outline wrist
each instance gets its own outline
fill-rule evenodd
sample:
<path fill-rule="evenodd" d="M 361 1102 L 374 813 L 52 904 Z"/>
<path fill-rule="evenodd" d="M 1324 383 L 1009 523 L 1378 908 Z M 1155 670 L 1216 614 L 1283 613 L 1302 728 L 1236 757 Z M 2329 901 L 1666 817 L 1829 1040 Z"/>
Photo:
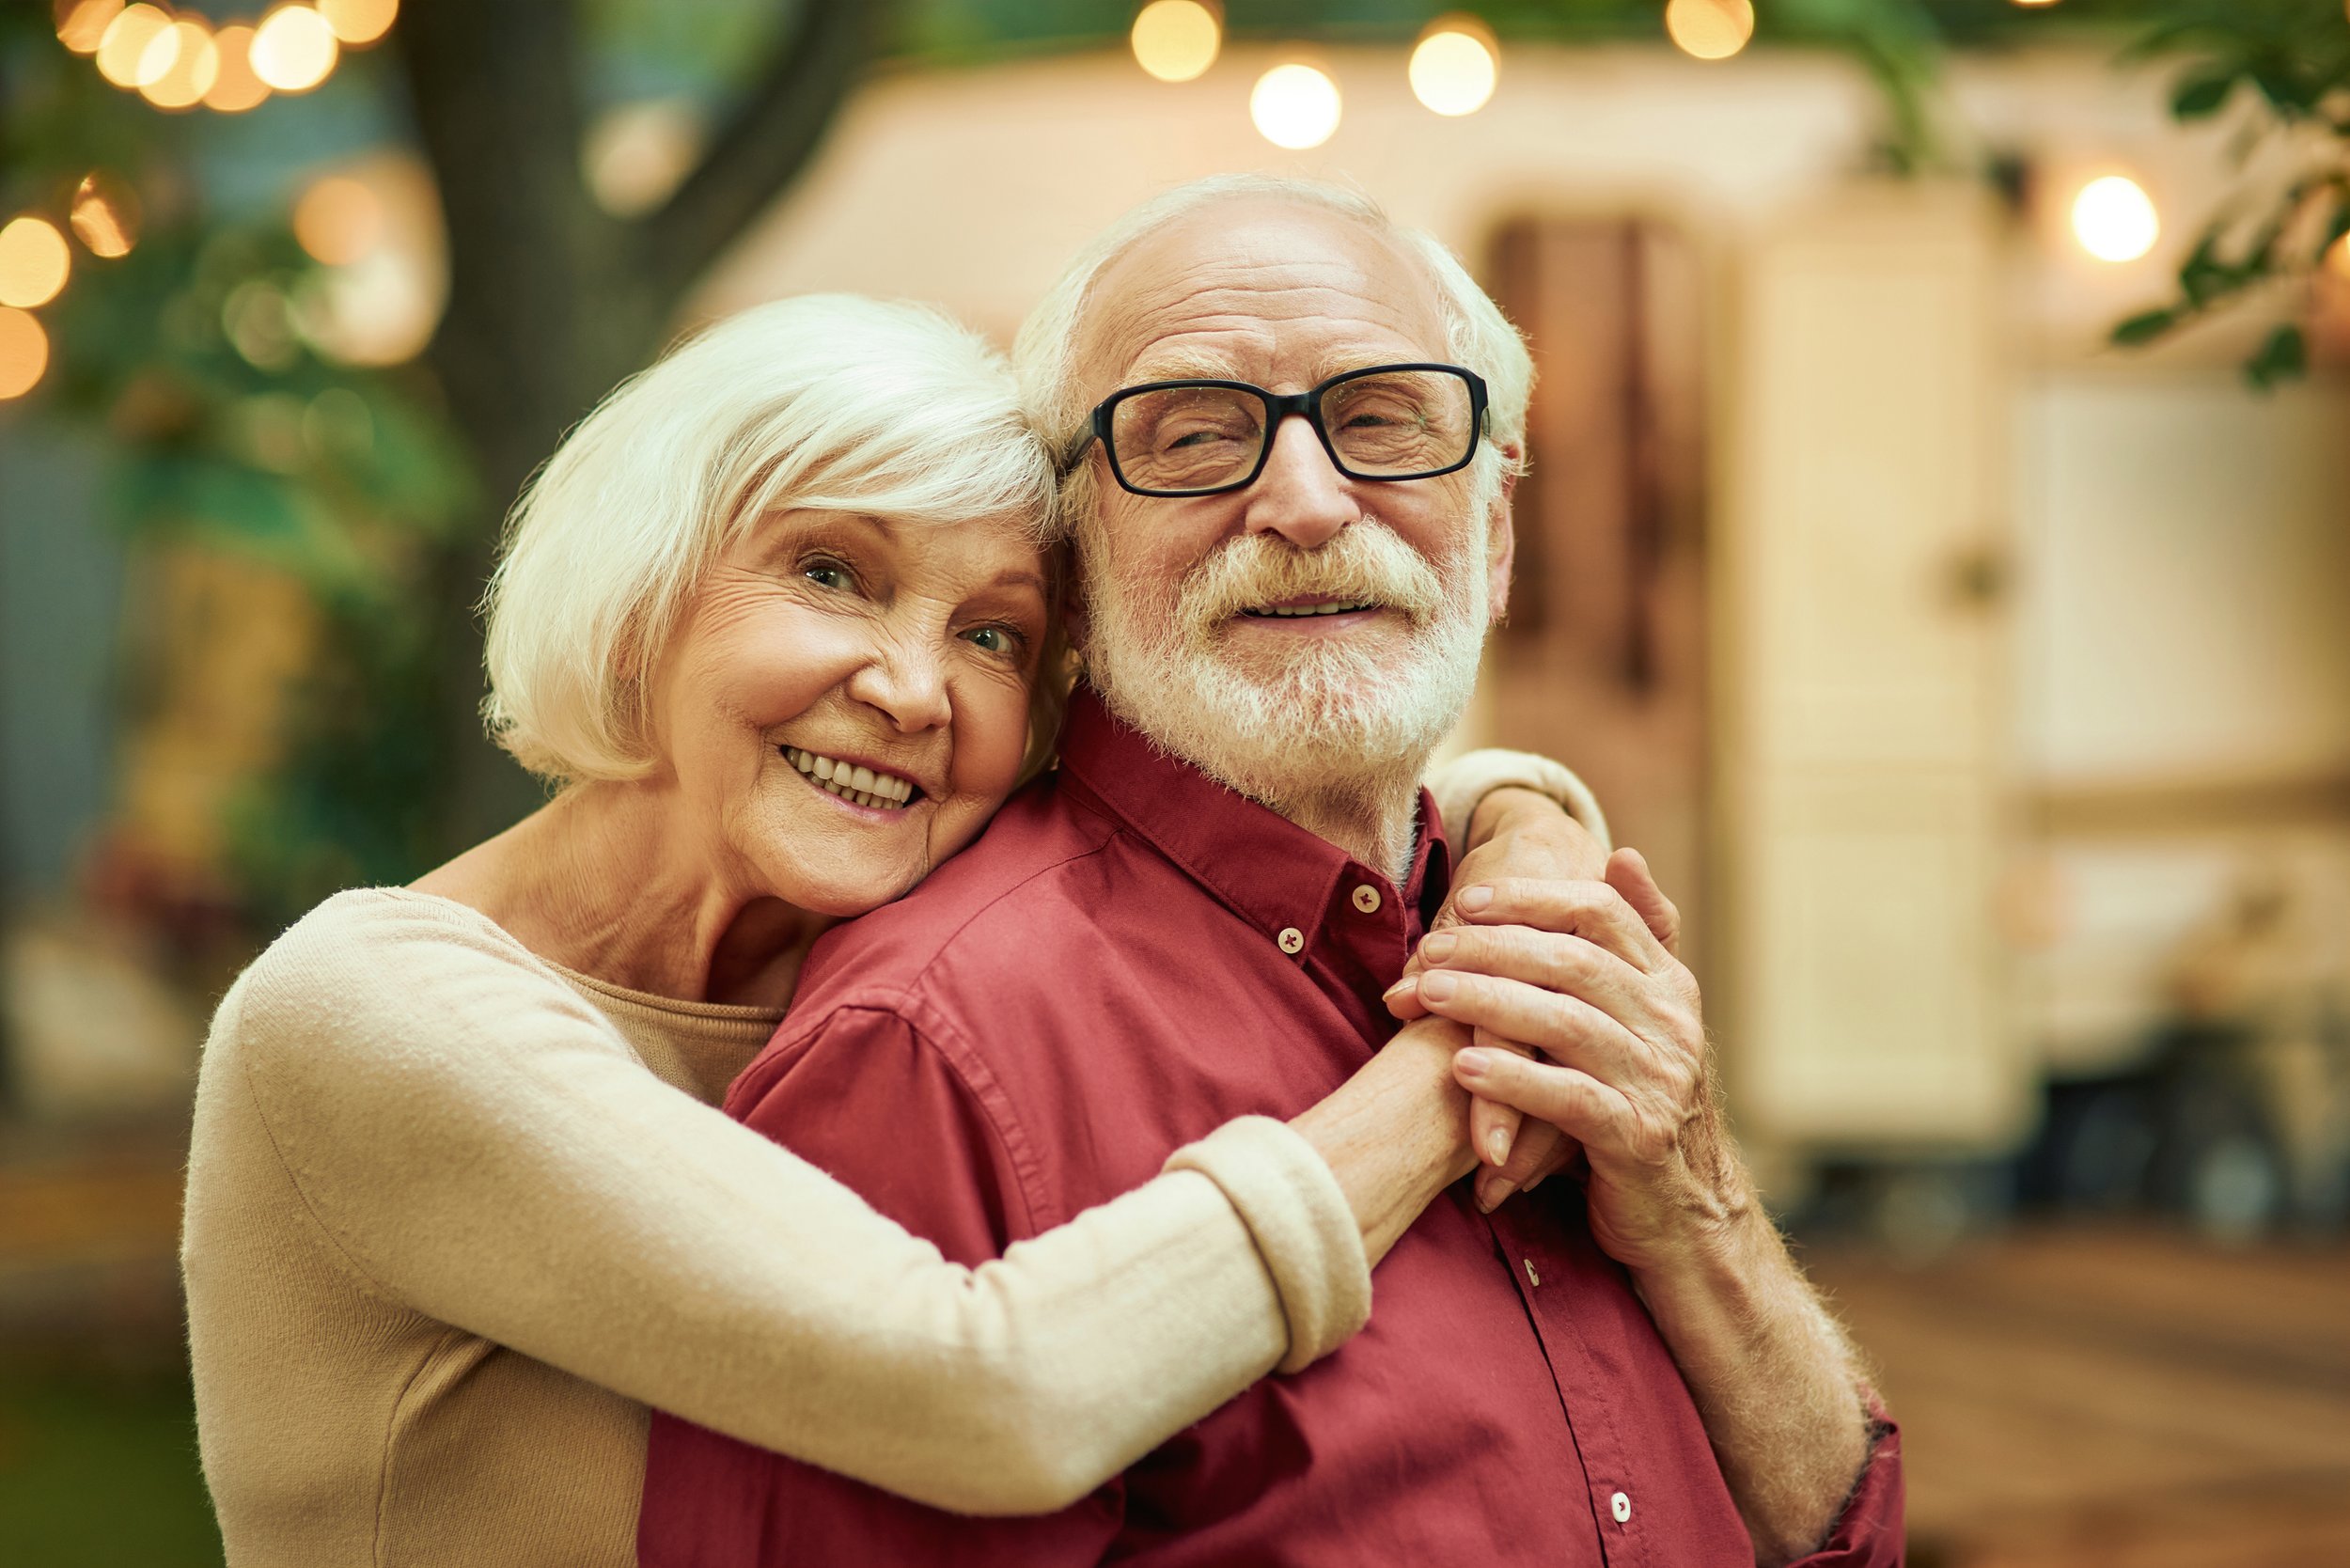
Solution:
<path fill-rule="evenodd" d="M 1524 785 L 1503 785 L 1486 792 L 1471 813 L 1468 839 L 1463 850 L 1474 848 L 1528 820 L 1556 821 L 1566 816 L 1556 801 L 1539 791 Z"/>

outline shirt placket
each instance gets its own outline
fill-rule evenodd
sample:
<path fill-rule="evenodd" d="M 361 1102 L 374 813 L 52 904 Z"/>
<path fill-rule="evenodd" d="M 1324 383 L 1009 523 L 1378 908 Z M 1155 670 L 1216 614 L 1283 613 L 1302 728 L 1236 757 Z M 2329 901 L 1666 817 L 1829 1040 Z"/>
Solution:
<path fill-rule="evenodd" d="M 1580 1268 L 1590 1266 L 1571 1256 L 1549 1228 L 1531 1223 L 1507 1204 L 1486 1218 L 1498 1249 L 1506 1259 L 1550 1369 L 1561 1409 L 1583 1466 L 1589 1504 L 1605 1557 L 1612 1568 L 1651 1563 L 1629 1454 L 1613 1416 L 1616 1388 L 1574 1319 L 1570 1283 Z"/>

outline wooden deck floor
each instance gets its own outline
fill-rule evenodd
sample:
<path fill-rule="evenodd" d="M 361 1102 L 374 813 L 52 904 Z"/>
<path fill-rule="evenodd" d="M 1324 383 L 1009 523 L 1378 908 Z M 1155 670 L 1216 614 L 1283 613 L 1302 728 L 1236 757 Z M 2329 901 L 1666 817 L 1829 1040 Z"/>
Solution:
<path fill-rule="evenodd" d="M 2350 1564 L 2350 1247 L 2220 1249 L 2166 1231 L 2099 1230 L 2027 1231 L 1965 1247 L 1928 1267 L 1905 1270 L 1854 1255 L 1822 1251 L 1808 1260 L 1882 1372 L 1882 1385 L 1904 1430 L 1913 1559 L 1919 1568 L 2299 1568 Z"/>

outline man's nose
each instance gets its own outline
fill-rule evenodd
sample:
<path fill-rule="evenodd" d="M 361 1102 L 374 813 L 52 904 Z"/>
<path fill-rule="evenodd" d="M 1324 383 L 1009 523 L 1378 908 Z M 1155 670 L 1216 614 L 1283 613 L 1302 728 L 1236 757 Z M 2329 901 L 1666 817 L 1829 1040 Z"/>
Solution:
<path fill-rule="evenodd" d="M 945 727 L 951 719 L 951 701 L 947 689 L 945 661 L 935 650 L 890 646 L 883 649 L 853 674 L 846 688 L 850 698 L 878 711 L 898 732 L 910 734 Z"/>
<path fill-rule="evenodd" d="M 1315 550 L 1362 515 L 1362 509 L 1305 418 L 1291 416 L 1276 427 L 1263 470 L 1248 491 L 1245 525 L 1250 532 L 1277 532 L 1298 549 Z"/>

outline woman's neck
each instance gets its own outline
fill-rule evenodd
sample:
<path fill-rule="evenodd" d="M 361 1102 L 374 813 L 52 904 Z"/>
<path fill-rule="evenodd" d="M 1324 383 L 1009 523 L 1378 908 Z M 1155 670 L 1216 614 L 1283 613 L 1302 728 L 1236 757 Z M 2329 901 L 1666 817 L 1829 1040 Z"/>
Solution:
<path fill-rule="evenodd" d="M 678 829 L 682 814 L 658 781 L 574 784 L 524 821 L 420 878 L 415 887 L 475 907 L 544 959 L 619 987 L 687 1000 L 779 1007 L 788 1002 L 807 950 L 831 919 L 750 891 L 744 874 L 705 842 Z"/>

